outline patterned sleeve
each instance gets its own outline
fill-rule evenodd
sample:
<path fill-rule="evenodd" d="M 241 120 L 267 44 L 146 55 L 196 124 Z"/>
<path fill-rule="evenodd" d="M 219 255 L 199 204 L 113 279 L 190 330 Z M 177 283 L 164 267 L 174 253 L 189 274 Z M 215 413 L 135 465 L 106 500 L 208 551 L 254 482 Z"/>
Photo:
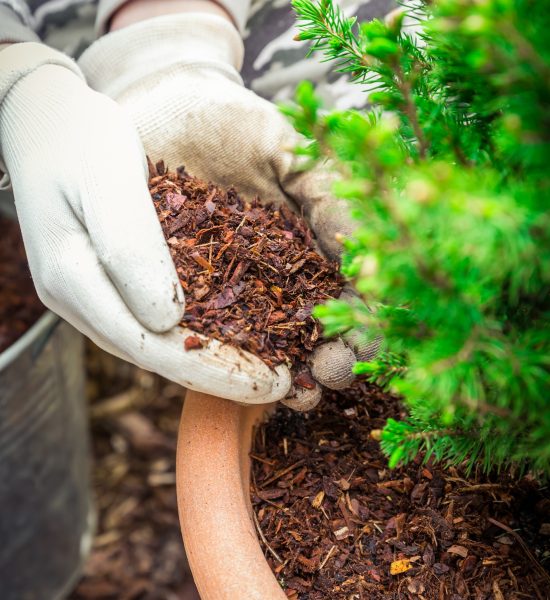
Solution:
<path fill-rule="evenodd" d="M 95 37 L 91 28 L 96 11 L 96 35 L 103 35 L 107 30 L 111 16 L 128 0 L 0 0 L 0 44 L 5 42 L 36 41 L 41 39 L 48 44 L 63 50 L 74 56 L 83 50 Z M 243 34 L 251 0 L 214 0 L 227 10 L 232 17 L 241 34 Z M 71 31 L 75 32 L 71 38 Z"/>
<path fill-rule="evenodd" d="M 0 0 L 0 43 L 16 42 L 39 41 L 39 36 L 35 33 L 34 20 L 32 14 L 26 2 L 22 0 Z"/>
<path fill-rule="evenodd" d="M 219 4 L 231 15 L 242 36 L 244 29 L 250 6 L 250 0 L 214 0 Z M 99 0 L 98 16 L 97 21 L 97 30 L 99 35 L 105 34 L 109 21 L 112 16 L 127 0 Z"/>

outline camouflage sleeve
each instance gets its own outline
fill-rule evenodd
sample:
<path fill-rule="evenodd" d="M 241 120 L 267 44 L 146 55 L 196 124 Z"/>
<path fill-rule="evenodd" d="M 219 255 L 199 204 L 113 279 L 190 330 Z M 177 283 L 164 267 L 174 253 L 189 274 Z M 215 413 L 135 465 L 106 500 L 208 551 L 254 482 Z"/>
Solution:
<path fill-rule="evenodd" d="M 303 80 L 309 80 L 315 84 L 317 92 L 326 107 L 342 109 L 359 108 L 365 105 L 367 98 L 364 87 L 348 85 L 348 75 L 336 72 L 332 63 L 326 61 L 318 54 L 306 59 L 311 42 L 294 40 L 298 30 L 295 15 L 289 0 L 253 0 L 244 38 L 245 42 L 245 55 L 242 74 L 246 86 L 261 96 L 273 101 L 287 102 L 292 98 L 297 85 Z M 347 17 L 356 16 L 360 21 L 368 21 L 374 18 L 382 19 L 394 9 L 401 0 L 336 0 Z"/>
<path fill-rule="evenodd" d="M 21 0 L 0 0 L 0 43 L 17 42 L 40 41 L 34 30 L 34 24 L 32 15 L 26 3 Z"/>
<path fill-rule="evenodd" d="M 244 30 L 247 17 L 249 12 L 250 0 L 214 0 L 219 4 L 231 15 L 241 35 Z M 109 21 L 112 16 L 127 0 L 99 0 L 98 14 L 97 17 L 96 28 L 99 35 L 103 35 L 106 31 L 108 27 Z"/>

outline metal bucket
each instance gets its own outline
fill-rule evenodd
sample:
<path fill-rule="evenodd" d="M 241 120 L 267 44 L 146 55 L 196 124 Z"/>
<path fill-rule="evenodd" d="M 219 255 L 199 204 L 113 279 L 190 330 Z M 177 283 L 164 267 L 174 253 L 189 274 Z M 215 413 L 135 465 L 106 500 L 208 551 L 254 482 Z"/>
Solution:
<path fill-rule="evenodd" d="M 90 454 L 84 386 L 83 336 L 48 310 L 25 334 L 0 355 L 0 600 L 57 600 L 66 597 L 80 575 L 82 565 L 91 545 L 93 526 L 90 486 Z M 0 210 L 6 211 L 5 204 L 0 203 Z"/>

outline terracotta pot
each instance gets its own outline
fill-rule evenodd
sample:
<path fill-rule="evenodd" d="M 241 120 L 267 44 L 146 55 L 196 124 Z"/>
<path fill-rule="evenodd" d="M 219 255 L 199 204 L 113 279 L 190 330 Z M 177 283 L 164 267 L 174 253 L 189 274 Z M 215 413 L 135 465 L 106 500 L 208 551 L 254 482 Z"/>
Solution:
<path fill-rule="evenodd" d="M 254 425 L 274 406 L 240 406 L 230 401 L 190 391 L 186 395 L 179 432 L 176 469 L 179 516 L 187 557 L 202 600 L 283 600 L 287 599 L 265 559 L 258 540 L 249 499 L 250 450 Z"/>

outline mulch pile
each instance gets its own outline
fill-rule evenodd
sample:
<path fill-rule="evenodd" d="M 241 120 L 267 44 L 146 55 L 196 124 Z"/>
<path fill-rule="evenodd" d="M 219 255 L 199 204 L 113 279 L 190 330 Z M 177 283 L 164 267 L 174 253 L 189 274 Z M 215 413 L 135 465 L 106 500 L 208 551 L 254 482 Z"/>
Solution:
<path fill-rule="evenodd" d="M 12 344 L 32 326 L 45 310 L 37 295 L 32 281 L 18 224 L 14 221 L 0 214 L 0 353 Z"/>
<path fill-rule="evenodd" d="M 296 600 L 411 600 L 509 600 L 550 598 L 550 577 L 545 569 L 550 563 L 550 492 L 528 477 L 515 481 L 506 473 L 489 477 L 479 475 L 467 477 L 459 468 L 444 469 L 419 460 L 408 467 L 390 470 L 375 438 L 387 418 L 404 416 L 397 400 L 362 382 L 343 394 L 331 393 L 311 413 L 295 413 L 283 407 L 257 432 L 254 451 L 251 496 L 266 557 L 289 598 Z"/>
<path fill-rule="evenodd" d="M 182 388 L 105 353 L 89 343 L 88 361 L 88 390 L 94 461 L 93 470 L 93 484 L 98 523 L 91 553 L 84 567 L 83 578 L 68 600 L 199 600 L 186 561 L 178 519 L 175 485 L 175 452 L 179 420 L 182 404 Z"/>
<path fill-rule="evenodd" d="M 313 306 L 331 297 L 339 297 L 343 283 L 336 264 L 328 262 L 314 250 L 312 234 L 304 221 L 287 208 L 262 203 L 257 199 L 247 203 L 234 189 L 225 190 L 190 176 L 181 168 L 176 172 L 166 172 L 162 162 L 154 166 L 150 164 L 149 188 L 182 285 L 186 295 L 186 312 L 181 324 L 195 331 L 254 353 L 270 367 L 283 363 L 299 365 L 304 363 L 307 353 L 313 349 L 320 337 L 320 325 L 311 315 Z M 191 337 L 188 346 L 189 350 L 200 346 L 200 339 Z"/>

